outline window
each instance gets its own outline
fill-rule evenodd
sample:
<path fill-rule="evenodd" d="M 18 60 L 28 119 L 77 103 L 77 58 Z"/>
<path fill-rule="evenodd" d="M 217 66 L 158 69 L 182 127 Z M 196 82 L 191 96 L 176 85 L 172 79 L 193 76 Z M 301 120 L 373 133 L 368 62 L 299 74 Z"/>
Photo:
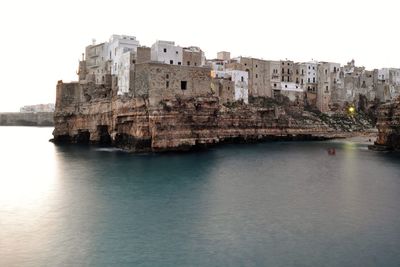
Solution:
<path fill-rule="evenodd" d="M 315 67 L 313 67 L 313 70 L 315 70 Z"/>
<path fill-rule="evenodd" d="M 313 77 L 313 83 L 315 83 L 315 77 Z"/>
<path fill-rule="evenodd" d="M 299 80 L 296 76 L 296 82 L 298 85 L 299 81 Z"/>
<path fill-rule="evenodd" d="M 335 66 L 334 68 L 334 72 L 335 74 L 337 70 Z"/>
<path fill-rule="evenodd" d="M 178 51 L 176 51 L 177 56 L 178 55 Z"/>
<path fill-rule="evenodd" d="M 181 65 L 181 62 L 178 62 L 178 65 Z"/>
<path fill-rule="evenodd" d="M 287 70 L 287 74 L 290 74 L 290 70 L 288 68 Z"/>
<path fill-rule="evenodd" d="M 169 81 L 166 81 L 166 88 L 169 88 Z"/>
<path fill-rule="evenodd" d="M 247 63 L 243 64 L 246 66 L 247 66 Z"/>
<path fill-rule="evenodd" d="M 132 63 L 135 64 L 137 62 L 134 60 L 132 60 Z"/>
<path fill-rule="evenodd" d="M 173 64 L 173 60 L 170 60 L 170 64 Z"/>
<path fill-rule="evenodd" d="M 290 64 L 291 63 L 287 63 L 288 67 Z"/>
<path fill-rule="evenodd" d="M 287 85 L 285 85 L 285 88 L 287 88 Z"/>
<path fill-rule="evenodd" d="M 287 77 L 287 82 L 290 82 L 290 77 Z"/>
<path fill-rule="evenodd" d="M 308 78 L 308 83 L 310 83 L 310 78 Z"/>
<path fill-rule="evenodd" d="M 282 81 L 284 81 L 284 77 L 282 75 Z"/>
<path fill-rule="evenodd" d="M 190 61 L 187 61 L 187 65 L 190 66 Z"/>
<path fill-rule="evenodd" d="M 310 66 L 308 66 L 309 71 L 310 70 Z"/>
<path fill-rule="evenodd" d="M 303 86 L 303 79 L 301 79 L 301 83 Z"/>
<path fill-rule="evenodd" d="M 245 77 L 241 76 L 241 82 L 244 82 L 244 78 Z"/>
<path fill-rule="evenodd" d="M 300 74 L 299 73 L 299 70 L 297 68 L 296 70 L 296 75 Z"/>
<path fill-rule="evenodd" d="M 181 81 L 181 90 L 186 90 L 187 88 L 187 81 Z"/>
<path fill-rule="evenodd" d="M 194 65 L 197 66 L 197 63 L 195 61 Z"/>
<path fill-rule="evenodd" d="M 166 79 L 169 79 L 169 74 L 166 74 Z"/>
<path fill-rule="evenodd" d="M 167 51 L 166 47 L 165 49 L 164 47 L 163 52 L 166 53 Z"/>
<path fill-rule="evenodd" d="M 274 83 L 274 87 L 277 87 L 277 85 L 278 84 Z"/>
<path fill-rule="evenodd" d="M 326 86 L 326 90 L 324 91 L 328 92 L 328 88 L 330 87 Z"/>
<path fill-rule="evenodd" d="M 304 75 L 304 69 L 302 69 L 302 75 Z"/>
<path fill-rule="evenodd" d="M 258 74 L 254 75 L 257 77 L 255 78 L 258 78 Z"/>
<path fill-rule="evenodd" d="M 256 65 L 256 69 L 258 67 L 257 63 Z"/>
<path fill-rule="evenodd" d="M 327 69 L 325 69 L 325 73 L 327 76 L 328 72 Z"/>
<path fill-rule="evenodd" d="M 282 68 L 282 74 L 284 74 L 285 70 L 284 72 L 284 68 Z"/>

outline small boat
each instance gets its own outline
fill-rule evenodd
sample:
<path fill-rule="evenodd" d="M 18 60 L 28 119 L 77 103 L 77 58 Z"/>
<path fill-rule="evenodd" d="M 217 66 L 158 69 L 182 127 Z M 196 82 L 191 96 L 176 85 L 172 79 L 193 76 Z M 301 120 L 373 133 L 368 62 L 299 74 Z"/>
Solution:
<path fill-rule="evenodd" d="M 335 155 L 336 153 L 336 149 L 334 148 L 329 148 L 328 151 L 328 155 Z"/>

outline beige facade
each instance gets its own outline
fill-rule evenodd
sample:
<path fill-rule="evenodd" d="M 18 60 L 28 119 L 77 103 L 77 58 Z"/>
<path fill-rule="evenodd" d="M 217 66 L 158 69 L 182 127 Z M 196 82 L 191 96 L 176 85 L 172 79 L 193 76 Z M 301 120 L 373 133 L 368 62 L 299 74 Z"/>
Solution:
<path fill-rule="evenodd" d="M 249 95 L 255 97 L 259 96 L 268 97 L 272 97 L 272 93 L 271 84 L 273 74 L 271 68 L 271 61 L 268 61 L 260 59 L 244 57 L 240 57 L 236 60 L 241 64 L 243 69 L 249 73 Z"/>
<path fill-rule="evenodd" d="M 148 97 L 151 105 L 158 105 L 161 100 L 179 97 L 183 98 L 187 97 L 204 96 L 212 94 L 211 85 L 210 68 L 204 67 L 178 66 L 154 62 L 150 62 L 148 63 L 136 64 L 135 71 L 135 77 L 134 96 Z"/>
<path fill-rule="evenodd" d="M 286 60 L 282 61 L 281 59 L 281 81 L 284 82 L 293 82 L 293 68 L 294 62 L 289 60 Z"/>
<path fill-rule="evenodd" d="M 147 62 L 151 61 L 151 48 L 142 46 L 137 48 L 137 54 L 135 62 L 132 62 L 138 64 Z"/>
<path fill-rule="evenodd" d="M 86 54 L 86 77 L 86 81 L 90 82 L 94 82 L 96 84 L 104 84 L 106 81 L 106 75 L 111 73 L 110 66 L 107 57 L 108 43 L 102 43 L 100 44 L 87 46 L 85 50 Z"/>
<path fill-rule="evenodd" d="M 235 100 L 235 82 L 230 79 L 218 78 L 213 78 L 211 82 L 211 88 L 213 93 L 219 97 L 220 103 L 234 102 Z"/>
<path fill-rule="evenodd" d="M 190 47 L 188 48 L 183 48 L 183 57 L 182 61 L 183 61 L 182 65 L 187 66 L 201 66 L 205 63 L 203 63 L 204 55 L 203 51 L 196 47 Z"/>
<path fill-rule="evenodd" d="M 224 51 L 219 52 L 217 54 L 217 58 L 218 60 L 229 61 L 231 59 L 230 56 L 230 52 Z"/>
<path fill-rule="evenodd" d="M 293 82 L 294 82 L 300 86 L 301 88 L 305 88 L 306 78 L 307 67 L 305 64 L 299 63 L 294 63 L 293 66 Z"/>

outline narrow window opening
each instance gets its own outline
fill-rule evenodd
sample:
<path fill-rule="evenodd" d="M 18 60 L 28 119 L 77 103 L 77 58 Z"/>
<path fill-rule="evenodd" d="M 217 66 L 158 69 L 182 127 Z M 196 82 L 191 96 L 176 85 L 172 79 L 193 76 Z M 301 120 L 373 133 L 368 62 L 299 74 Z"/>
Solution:
<path fill-rule="evenodd" d="M 186 90 L 187 88 L 187 81 L 181 81 L 181 90 Z"/>

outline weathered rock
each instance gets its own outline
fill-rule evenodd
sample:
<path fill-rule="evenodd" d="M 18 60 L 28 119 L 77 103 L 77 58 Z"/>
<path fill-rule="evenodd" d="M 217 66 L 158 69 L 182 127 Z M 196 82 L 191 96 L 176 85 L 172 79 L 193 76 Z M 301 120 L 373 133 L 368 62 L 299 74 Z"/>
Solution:
<path fill-rule="evenodd" d="M 342 129 L 335 129 L 329 121 L 324 120 L 310 112 L 304 112 L 291 104 L 281 105 L 272 101 L 259 101 L 251 105 L 240 103 L 225 106 L 220 103 L 218 97 L 212 95 L 199 97 L 170 97 L 162 100 L 157 104 L 152 104 L 145 98 L 122 96 L 117 96 L 106 88 L 97 86 L 93 84 L 64 84 L 60 82 L 57 87 L 56 109 L 54 118 L 55 124 L 55 129 L 53 133 L 55 142 L 85 143 L 110 143 L 116 146 L 132 151 L 160 151 L 185 150 L 197 147 L 204 147 L 223 142 L 253 142 L 269 139 L 302 140 L 315 140 L 346 136 Z M 354 125 L 361 123 L 353 121 Z"/>
<path fill-rule="evenodd" d="M 378 136 L 374 146 L 371 146 L 370 149 L 377 150 L 400 150 L 400 97 L 392 103 L 382 104 L 378 110 L 378 121 L 377 119 Z"/>

